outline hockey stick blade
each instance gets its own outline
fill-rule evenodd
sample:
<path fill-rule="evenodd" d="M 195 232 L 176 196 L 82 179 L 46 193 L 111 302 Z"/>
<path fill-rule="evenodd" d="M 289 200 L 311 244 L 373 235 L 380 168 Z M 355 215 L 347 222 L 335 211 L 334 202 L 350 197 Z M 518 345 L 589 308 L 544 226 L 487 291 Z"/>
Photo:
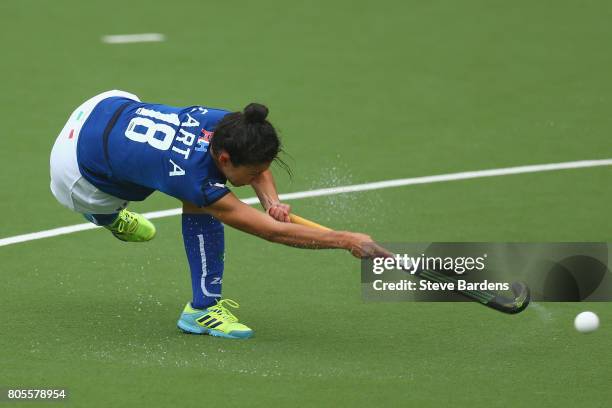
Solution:
<path fill-rule="evenodd" d="M 514 297 L 509 297 L 489 291 L 477 290 L 463 290 L 455 289 L 456 292 L 468 298 L 498 311 L 509 314 L 517 314 L 524 310 L 529 305 L 530 299 L 530 292 L 528 286 L 522 282 L 515 282 L 510 286 Z M 445 283 L 454 283 L 454 287 L 458 289 L 458 284 L 456 279 L 448 276 L 437 271 L 429 270 L 418 270 L 412 274 L 418 277 L 432 282 Z"/>

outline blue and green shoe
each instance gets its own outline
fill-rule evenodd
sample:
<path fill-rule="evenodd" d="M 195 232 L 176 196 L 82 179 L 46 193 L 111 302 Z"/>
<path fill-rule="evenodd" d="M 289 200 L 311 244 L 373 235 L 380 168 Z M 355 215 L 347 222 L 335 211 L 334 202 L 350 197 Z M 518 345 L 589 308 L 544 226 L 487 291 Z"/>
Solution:
<path fill-rule="evenodd" d="M 237 317 L 232 314 L 226 307 L 239 308 L 239 304 L 231 299 L 224 299 L 219 301 L 214 305 L 210 306 L 206 309 L 196 309 L 192 308 L 191 303 L 187 303 L 178 321 L 177 326 L 186 333 L 201 334 L 233 339 L 244 339 L 252 337 L 253 332 L 250 328 L 243 324 L 238 322 Z"/>

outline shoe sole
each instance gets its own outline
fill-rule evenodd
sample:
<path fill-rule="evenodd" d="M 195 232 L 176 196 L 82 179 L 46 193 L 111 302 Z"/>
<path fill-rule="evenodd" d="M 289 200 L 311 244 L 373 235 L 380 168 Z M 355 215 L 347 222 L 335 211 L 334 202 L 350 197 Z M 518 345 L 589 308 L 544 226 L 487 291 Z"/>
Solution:
<path fill-rule="evenodd" d="M 154 234 L 149 238 L 138 240 L 132 240 L 124 239 L 113 232 L 111 230 L 112 235 L 119 240 L 123 242 L 137 242 L 139 243 L 148 242 L 155 238 L 156 234 Z"/>
<path fill-rule="evenodd" d="M 252 337 L 252 332 L 247 336 L 240 337 L 229 334 L 224 333 L 217 330 L 200 327 L 196 329 L 180 320 L 177 322 L 177 327 L 185 333 L 190 334 L 197 334 L 199 335 L 204 334 L 216 337 L 219 337 L 231 339 L 247 339 Z"/>

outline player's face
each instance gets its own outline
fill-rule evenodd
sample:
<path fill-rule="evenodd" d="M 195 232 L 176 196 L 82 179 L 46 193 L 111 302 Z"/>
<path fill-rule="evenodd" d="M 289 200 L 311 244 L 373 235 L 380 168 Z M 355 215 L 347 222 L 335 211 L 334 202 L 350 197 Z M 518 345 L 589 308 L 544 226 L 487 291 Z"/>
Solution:
<path fill-rule="evenodd" d="M 223 151 L 217 156 L 213 156 L 218 167 L 232 185 L 237 186 L 244 186 L 252 183 L 255 178 L 268 169 L 271 163 L 270 162 L 256 165 L 246 165 L 234 166 L 228 153 Z"/>
<path fill-rule="evenodd" d="M 268 169 L 271 163 L 267 163 L 259 165 L 249 165 L 233 166 L 230 161 L 229 165 L 222 169 L 225 175 L 232 185 L 237 186 L 242 186 L 251 184 L 255 178 Z"/>

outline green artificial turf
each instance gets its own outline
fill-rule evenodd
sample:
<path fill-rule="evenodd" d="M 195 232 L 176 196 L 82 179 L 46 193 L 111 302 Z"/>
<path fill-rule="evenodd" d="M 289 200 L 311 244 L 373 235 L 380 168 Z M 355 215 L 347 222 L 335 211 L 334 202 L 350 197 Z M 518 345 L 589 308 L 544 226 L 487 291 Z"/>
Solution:
<path fill-rule="evenodd" d="M 108 88 L 135 92 L 142 100 L 178 105 L 200 104 L 237 110 L 254 100 L 270 106 L 270 120 L 279 128 L 295 175 L 292 179 L 277 170 L 278 190 L 289 192 L 399 178 L 514 166 L 612 157 L 612 110 L 609 45 L 612 9 L 608 2 L 397 1 L 227 2 L 106 1 L 102 2 L 24 0 L 0 3 L 2 135 L 0 139 L 0 238 L 84 222 L 82 218 L 60 206 L 49 192 L 48 157 L 55 138 L 74 106 Z M 361 298 L 359 262 L 341 251 L 307 251 L 278 246 L 228 229 L 224 295 L 242 303 L 237 315 L 256 330 L 256 336 L 246 342 L 180 334 L 174 324 L 190 293 L 189 274 L 180 233 L 180 216 L 155 220 L 159 236 L 145 245 L 121 243 L 101 229 L 0 247 L 2 332 L 0 339 L 0 387 L 68 387 L 70 406 L 341 406 L 600 407 L 611 401 L 610 304 L 535 303 L 519 316 L 506 316 L 472 303 L 364 303 Z M 386 242 L 463 241 L 611 241 L 612 167 L 600 167 L 420 185 L 291 201 L 296 213 L 335 228 L 360 231 Z M 160 31 L 168 37 L 163 43 L 110 45 L 99 42 L 103 35 Z M 571 325 L 575 314 L 586 309 L 598 312 L 603 326 L 590 336 L 577 333 Z M 149 211 L 178 207 L 177 201 L 157 193 L 131 209 Z M 254 196 L 248 188 L 233 190 L 242 197 Z"/>

